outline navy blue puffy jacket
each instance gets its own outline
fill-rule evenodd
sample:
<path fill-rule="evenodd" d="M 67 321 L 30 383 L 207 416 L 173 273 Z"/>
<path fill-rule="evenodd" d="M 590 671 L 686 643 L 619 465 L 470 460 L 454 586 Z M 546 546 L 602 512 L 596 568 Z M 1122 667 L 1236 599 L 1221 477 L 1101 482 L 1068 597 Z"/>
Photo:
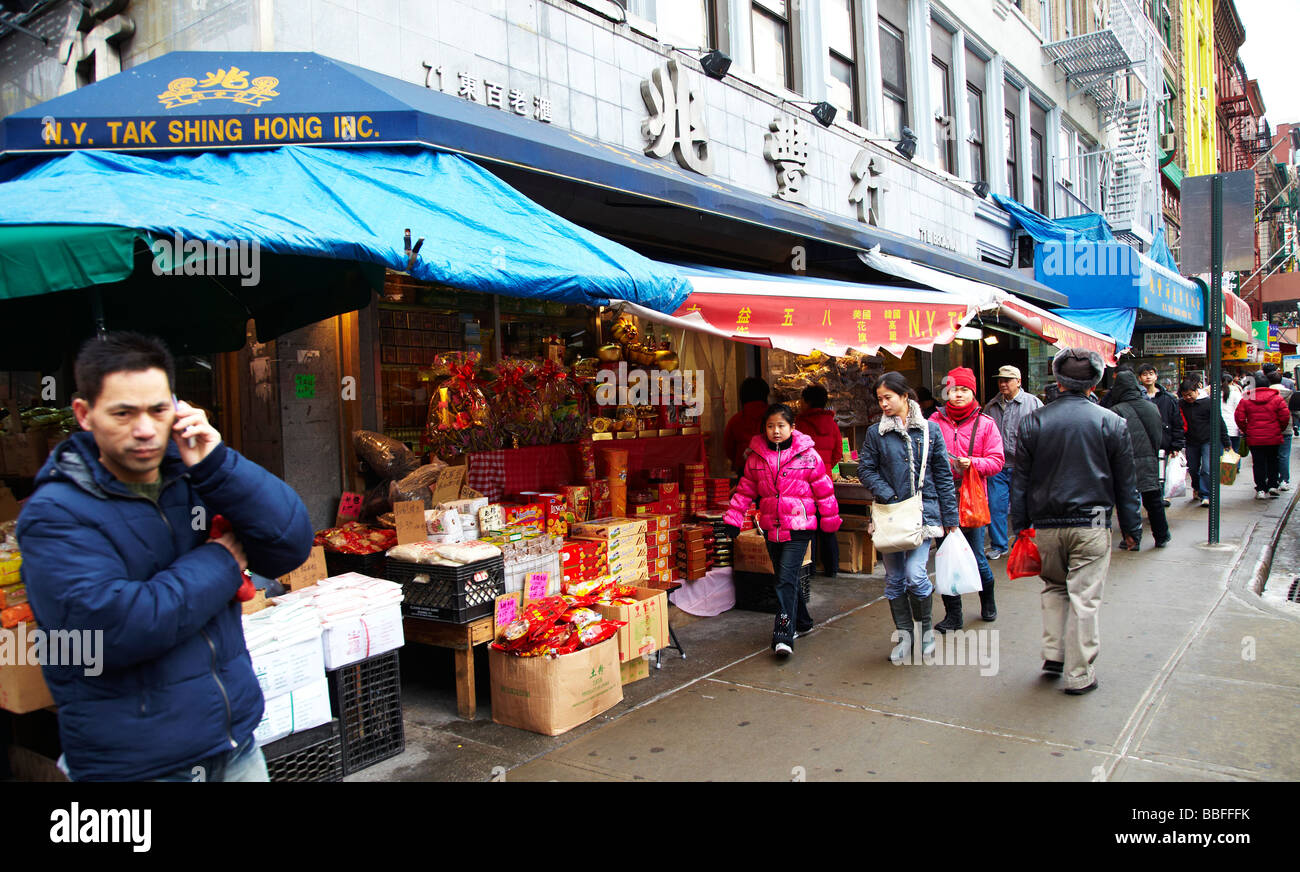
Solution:
<path fill-rule="evenodd" d="M 215 513 L 227 517 L 245 550 L 250 568 L 272 578 L 299 566 L 308 556 L 314 538 L 305 505 L 288 485 L 221 442 L 202 462 L 187 469 L 170 443 L 161 469 L 164 484 L 157 504 L 128 490 L 103 467 L 92 433 L 77 433 L 59 445 L 38 474 L 36 491 L 23 508 L 17 530 L 23 560 L 22 575 L 38 625 L 45 630 L 102 630 L 101 675 L 88 676 L 84 667 L 44 666 L 44 676 L 58 708 L 60 734 L 69 772 L 75 780 L 134 780 L 155 777 L 237 747 L 250 737 L 263 715 L 263 699 L 243 638 L 240 605 L 233 599 L 242 580 L 236 562 L 223 546 L 207 543 L 206 523 Z"/>

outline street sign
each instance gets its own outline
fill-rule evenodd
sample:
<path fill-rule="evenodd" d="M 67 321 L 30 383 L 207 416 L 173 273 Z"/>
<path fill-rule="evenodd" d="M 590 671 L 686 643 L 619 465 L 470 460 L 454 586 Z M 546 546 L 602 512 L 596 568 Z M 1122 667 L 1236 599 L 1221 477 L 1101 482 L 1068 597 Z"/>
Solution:
<path fill-rule="evenodd" d="M 1255 269 L 1255 174 L 1251 170 L 1217 174 L 1222 180 L 1222 234 L 1223 254 L 1222 269 L 1228 271 L 1249 271 Z M 1213 174 L 1185 178 L 1181 190 L 1181 271 L 1185 276 L 1212 272 L 1212 181 L 1217 175 Z"/>

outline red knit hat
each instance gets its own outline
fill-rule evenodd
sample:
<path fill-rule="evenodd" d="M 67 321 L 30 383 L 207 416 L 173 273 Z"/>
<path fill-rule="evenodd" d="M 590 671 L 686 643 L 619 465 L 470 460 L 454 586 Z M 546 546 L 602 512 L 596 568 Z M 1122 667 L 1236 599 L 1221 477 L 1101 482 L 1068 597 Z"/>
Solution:
<path fill-rule="evenodd" d="M 959 367 L 951 370 L 948 374 L 946 380 L 949 388 L 960 387 L 965 387 L 969 389 L 974 393 L 978 393 L 976 379 L 974 372 L 969 368 L 963 367 Z"/>

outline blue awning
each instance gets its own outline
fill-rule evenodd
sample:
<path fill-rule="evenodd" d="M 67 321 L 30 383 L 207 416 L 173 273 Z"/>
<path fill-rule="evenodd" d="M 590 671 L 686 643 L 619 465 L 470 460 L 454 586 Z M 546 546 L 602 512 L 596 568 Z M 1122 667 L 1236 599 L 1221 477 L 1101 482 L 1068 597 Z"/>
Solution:
<path fill-rule="evenodd" d="M 1048 242 L 1035 245 L 1035 277 L 1069 296 L 1071 309 L 1077 319 L 1080 310 L 1140 309 L 1168 322 L 1204 327 L 1204 302 L 1199 287 L 1126 244 L 1118 242 L 1074 241 Z"/>
<path fill-rule="evenodd" d="M 796 206 L 679 168 L 675 164 L 538 121 L 536 105 L 491 107 L 439 91 L 435 74 L 428 88 L 311 53 L 239 52 L 174 52 L 0 120 L 0 155 L 46 154 L 101 149 L 162 152 L 247 150 L 292 144 L 346 146 L 417 144 L 619 192 L 858 251 L 880 246 L 883 251 L 1056 306 L 1067 302 L 1061 294 L 1021 274 L 833 214 Z M 0 164 L 0 179 L 11 170 Z"/>
<path fill-rule="evenodd" d="M 1018 225 L 1037 242 L 1062 241 L 1078 238 L 1099 242 L 1113 241 L 1115 238 L 1107 221 L 1099 213 L 1086 213 L 1081 215 L 1052 219 L 1033 209 L 1007 197 L 995 193 L 991 196 L 999 206 L 1009 213 Z"/>
<path fill-rule="evenodd" d="M 336 149 L 287 146 L 276 149 L 181 155 L 165 159 L 110 152 L 78 152 L 42 162 L 0 185 L 0 224 L 95 224 L 135 228 L 163 238 L 256 242 L 271 254 L 304 255 L 383 265 L 427 281 L 475 291 L 593 305 L 624 299 L 658 311 L 675 312 L 691 287 L 673 268 L 661 265 L 543 209 L 488 172 L 462 156 L 415 148 Z M 405 229 L 425 242 L 410 268 L 403 244 Z"/>

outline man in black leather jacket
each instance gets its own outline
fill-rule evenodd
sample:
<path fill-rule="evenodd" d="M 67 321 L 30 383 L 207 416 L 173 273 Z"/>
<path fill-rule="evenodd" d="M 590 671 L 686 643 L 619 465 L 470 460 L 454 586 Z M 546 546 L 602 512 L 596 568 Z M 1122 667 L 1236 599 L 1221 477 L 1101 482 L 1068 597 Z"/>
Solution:
<path fill-rule="evenodd" d="M 1054 357 L 1052 370 L 1060 389 L 1060 399 L 1022 419 L 1017 434 L 1017 464 L 1011 487 L 1011 521 L 1015 529 L 1035 528 L 1035 540 L 1042 559 L 1043 597 L 1043 671 L 1051 675 L 1064 675 L 1064 691 L 1075 696 L 1098 687 L 1092 664 L 1099 649 L 1098 613 L 1111 554 L 1111 512 L 1116 511 L 1126 546 L 1135 547 L 1141 534 L 1140 499 L 1136 487 L 1132 445 L 1124 419 L 1088 400 L 1105 368 L 1101 356 L 1085 349 L 1065 349 Z"/>

